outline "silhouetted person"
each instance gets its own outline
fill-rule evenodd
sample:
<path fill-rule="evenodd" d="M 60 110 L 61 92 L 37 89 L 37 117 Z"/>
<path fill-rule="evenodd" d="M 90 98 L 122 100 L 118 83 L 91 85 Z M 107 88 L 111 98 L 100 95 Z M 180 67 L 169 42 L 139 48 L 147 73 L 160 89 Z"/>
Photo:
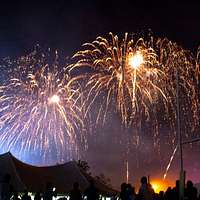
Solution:
<path fill-rule="evenodd" d="M 127 188 L 127 184 L 125 182 L 121 184 L 121 188 L 120 197 L 121 200 L 127 200 L 128 198 Z"/>
<path fill-rule="evenodd" d="M 82 196 L 81 191 L 80 191 L 78 182 L 76 182 L 73 184 L 73 188 L 70 192 L 69 196 L 69 200 L 82 200 Z"/>
<path fill-rule="evenodd" d="M 35 197 L 34 195 L 34 200 L 41 200 L 42 199 L 41 192 L 36 192 Z"/>
<path fill-rule="evenodd" d="M 167 200 L 172 200 L 173 198 L 172 199 L 173 195 L 172 197 L 172 191 L 171 187 L 168 187 L 164 195 L 164 199 Z"/>
<path fill-rule="evenodd" d="M 179 180 L 176 180 L 176 185 L 172 190 L 172 200 L 179 200 Z"/>
<path fill-rule="evenodd" d="M 25 190 L 23 195 L 21 199 L 22 200 L 31 200 L 31 198 L 28 194 L 28 192 L 29 191 Z"/>
<path fill-rule="evenodd" d="M 139 200 L 153 200 L 154 192 L 154 191 L 151 186 L 151 185 L 147 183 L 147 176 L 146 178 L 145 176 L 141 178 L 141 186 L 139 190 L 138 197 Z"/>
<path fill-rule="evenodd" d="M 57 196 L 56 191 L 53 191 L 53 187 L 52 182 L 51 184 L 50 182 L 46 184 L 46 189 L 43 195 L 43 200 L 52 200 L 52 198 Z"/>
<path fill-rule="evenodd" d="M 159 194 L 158 193 L 154 193 L 153 198 L 153 200 L 161 200 L 159 198 Z"/>
<path fill-rule="evenodd" d="M 188 200 L 197 200 L 197 192 L 198 194 L 197 188 L 194 187 L 192 181 L 188 180 L 190 181 L 187 181 L 185 192 L 185 196 L 187 199 Z"/>
<path fill-rule="evenodd" d="M 5 174 L 5 176 L 3 178 L 2 182 L 0 184 L 0 199 L 3 200 L 9 200 L 11 198 L 12 194 L 12 190 L 13 190 L 12 186 L 10 182 L 11 178 L 10 174 Z"/>
<path fill-rule="evenodd" d="M 135 200 L 136 198 L 135 188 L 134 187 L 133 188 L 131 184 L 127 184 L 126 188 L 127 194 L 127 196 L 128 200 Z"/>
<path fill-rule="evenodd" d="M 93 180 L 90 181 L 90 186 L 86 189 L 84 194 L 87 198 L 87 200 L 98 200 L 99 198 L 99 192 L 97 188 L 96 188 Z"/>
<path fill-rule="evenodd" d="M 20 200 L 19 195 L 18 197 L 18 192 L 15 191 L 13 194 L 12 200 Z"/>
<path fill-rule="evenodd" d="M 164 191 L 160 191 L 159 194 L 159 200 L 164 200 Z"/>

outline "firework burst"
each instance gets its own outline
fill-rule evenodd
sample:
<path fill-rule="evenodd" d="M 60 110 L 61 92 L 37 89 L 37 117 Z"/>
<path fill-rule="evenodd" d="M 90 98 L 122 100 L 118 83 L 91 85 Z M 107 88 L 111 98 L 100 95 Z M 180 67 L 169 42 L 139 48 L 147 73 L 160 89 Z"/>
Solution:
<path fill-rule="evenodd" d="M 152 48 L 144 48 L 144 46 L 139 46 L 132 41 L 134 40 L 128 40 L 127 33 L 124 39 L 121 43 L 118 41 L 118 37 L 111 34 L 111 41 L 106 40 L 105 38 L 99 37 L 93 42 L 84 44 L 83 46 L 89 49 L 77 52 L 74 56 L 74 58 L 78 58 L 78 62 L 72 67 L 72 71 L 75 68 L 89 66 L 94 72 L 89 78 L 87 85 L 90 89 L 90 93 L 96 93 L 94 100 L 98 94 L 105 90 L 108 92 L 105 98 L 106 109 L 113 99 L 116 104 L 117 104 L 117 108 L 121 115 L 124 123 L 127 124 L 140 108 L 137 93 L 146 94 L 146 97 L 148 97 L 148 101 L 152 101 L 151 95 L 145 86 L 139 83 L 143 82 L 145 84 L 151 85 L 155 90 L 152 80 L 148 78 L 149 75 L 154 76 L 159 76 L 160 71 L 155 68 L 151 68 L 153 64 L 157 66 L 156 56 Z M 140 95 L 141 100 L 141 104 L 147 105 L 146 100 Z M 144 66 L 148 65 L 148 68 L 144 67 Z M 139 43 L 143 41 L 138 41 Z"/>
<path fill-rule="evenodd" d="M 73 57 L 76 61 L 71 70 L 79 69 L 88 67 L 91 72 L 80 75 L 80 78 L 87 78 L 87 82 L 86 87 L 89 91 L 88 99 L 94 96 L 88 105 L 88 110 L 98 97 L 102 97 L 98 117 L 103 115 L 103 122 L 109 109 L 114 107 L 110 106 L 113 104 L 120 115 L 124 124 L 128 126 L 136 125 L 142 121 L 152 121 L 151 126 L 147 131 L 152 133 L 154 137 L 154 144 L 160 144 L 160 138 L 164 137 L 158 133 L 164 128 L 170 130 L 168 134 L 171 143 L 175 144 L 176 134 L 176 120 L 177 116 L 176 111 L 176 74 L 178 71 L 179 78 L 181 117 L 181 122 L 184 122 L 184 135 L 189 138 L 194 131 L 199 122 L 198 109 L 198 91 L 197 87 L 198 77 L 198 71 L 195 67 L 195 59 L 190 53 L 174 43 L 166 39 L 154 39 L 152 36 L 146 39 L 142 38 L 132 38 L 127 33 L 121 41 L 117 36 L 110 33 L 110 39 L 108 40 L 102 37 L 97 37 L 93 42 L 83 44 L 83 50 L 77 52 Z"/>
<path fill-rule="evenodd" d="M 9 77 L 0 87 L 0 134 L 1 148 L 5 151 L 9 150 L 20 158 L 21 158 L 28 153 L 37 154 L 37 156 L 42 158 L 40 163 L 51 163 L 56 160 L 58 162 L 68 159 L 72 159 L 77 151 L 77 133 L 82 125 L 81 114 L 81 108 L 78 106 L 81 99 L 81 93 L 74 80 L 68 76 L 66 70 L 59 65 L 59 60 L 57 52 L 53 55 L 47 55 L 51 52 L 43 53 L 39 52 L 39 50 L 36 50 L 27 56 L 22 57 L 11 63 L 8 70 L 10 70 Z"/>

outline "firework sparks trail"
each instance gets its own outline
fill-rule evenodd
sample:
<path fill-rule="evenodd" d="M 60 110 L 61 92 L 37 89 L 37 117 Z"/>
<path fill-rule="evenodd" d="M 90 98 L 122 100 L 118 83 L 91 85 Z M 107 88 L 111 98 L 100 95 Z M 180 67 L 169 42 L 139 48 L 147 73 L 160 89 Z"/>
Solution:
<path fill-rule="evenodd" d="M 129 183 L 129 163 L 127 159 L 126 162 L 126 182 Z"/>
<path fill-rule="evenodd" d="M 78 87 L 75 86 L 73 80 L 69 78 L 65 69 L 59 67 L 58 54 L 54 55 L 55 60 L 49 62 L 47 54 L 41 53 L 36 50 L 29 55 L 20 58 L 12 63 L 12 69 L 8 79 L 0 87 L 0 140 L 1 150 L 15 152 L 20 159 L 27 153 L 36 153 L 42 157 L 42 162 L 46 164 L 51 162 L 56 157 L 57 162 L 61 162 L 67 159 L 72 159 L 72 158 L 77 150 L 76 135 L 76 130 L 80 130 L 82 124 L 81 115 L 81 109 L 78 105 L 81 94 Z"/>
<path fill-rule="evenodd" d="M 166 168 L 165 172 L 163 176 L 164 181 L 165 180 L 167 176 L 169 170 L 173 160 L 178 148 L 178 145 L 177 145 L 174 150 L 171 157 L 170 158 L 169 162 Z"/>
<path fill-rule="evenodd" d="M 79 69 L 89 68 L 90 72 L 84 73 L 79 77 L 83 79 L 87 78 L 86 90 L 89 89 L 87 101 L 89 102 L 87 107 L 89 111 L 96 99 L 99 97 L 101 98 L 101 104 L 99 107 L 98 122 L 101 115 L 104 123 L 106 114 L 113 105 L 120 114 L 123 122 L 126 126 L 131 126 L 140 122 L 141 120 L 152 121 L 152 125 L 151 132 L 153 135 L 155 146 L 160 143 L 162 136 L 160 133 L 163 127 L 169 129 L 168 136 L 170 140 L 165 142 L 175 145 L 176 141 L 176 88 L 176 71 L 178 67 L 179 73 L 180 95 L 181 122 L 183 122 L 183 134 L 187 139 L 194 132 L 199 123 L 199 119 L 198 108 L 199 106 L 197 85 L 199 73 L 198 69 L 194 67 L 195 65 L 195 59 L 190 52 L 186 51 L 176 44 L 166 39 L 155 39 L 151 36 L 149 39 L 137 38 L 130 38 L 127 33 L 121 41 L 117 36 L 110 33 L 110 40 L 102 37 L 98 37 L 93 42 L 83 44 L 84 49 L 77 52 L 73 57 L 75 64 L 71 67 L 71 71 Z"/>

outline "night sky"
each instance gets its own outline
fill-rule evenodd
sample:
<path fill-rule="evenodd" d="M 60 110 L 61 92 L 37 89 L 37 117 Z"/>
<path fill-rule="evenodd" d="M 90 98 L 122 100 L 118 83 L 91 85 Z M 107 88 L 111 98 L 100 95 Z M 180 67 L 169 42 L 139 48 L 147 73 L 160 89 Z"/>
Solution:
<path fill-rule="evenodd" d="M 175 1 L 148 1 L 140 0 L 136 1 L 96 0 L 73 0 L 37 1 L 28 0 L 18 1 L 7 0 L 0 3 L 0 58 L 21 56 L 32 51 L 34 45 L 39 44 L 44 48 L 49 47 L 53 49 L 57 49 L 61 55 L 70 57 L 79 49 L 84 42 L 92 41 L 98 36 L 107 36 L 110 31 L 121 36 L 126 32 L 142 34 L 151 30 L 154 36 L 165 37 L 176 42 L 185 48 L 195 53 L 200 42 L 200 1 L 188 1 L 189 3 Z M 123 137 L 123 131 L 121 131 L 120 120 L 115 114 L 112 119 L 108 122 L 109 126 L 104 127 L 99 134 L 96 133 L 91 137 L 98 141 L 95 143 L 90 139 L 90 147 L 86 153 L 86 158 L 96 174 L 104 173 L 108 177 L 112 179 L 112 183 L 115 187 L 120 185 L 121 181 L 125 180 L 125 166 L 122 159 L 123 149 L 115 140 L 116 138 Z M 134 168 L 130 175 L 132 183 L 138 182 L 141 176 L 151 174 L 152 178 L 162 178 L 164 166 L 160 167 L 160 162 L 157 157 L 148 162 L 144 165 L 137 166 L 136 152 L 130 158 L 130 168 Z M 190 170 L 189 175 L 195 182 L 200 182 L 200 178 L 195 174 L 200 174 L 200 164 L 198 161 L 197 150 L 189 150 L 184 152 L 186 157 L 190 154 L 190 159 L 185 162 L 186 169 Z M 140 149 L 140 156 L 153 155 L 153 150 L 148 149 L 149 142 L 147 138 L 145 145 L 147 149 Z M 176 157 L 172 166 L 171 179 L 177 171 L 178 161 Z M 165 149 L 167 156 L 166 161 L 172 153 L 172 149 Z"/>
<path fill-rule="evenodd" d="M 146 1 L 142 0 L 136 1 L 129 1 L 125 0 L 121 2 L 115 1 L 94 1 L 90 0 L 80 1 L 61 0 L 53 1 L 12 1 L 8 0 L 1 2 L 0 10 L 0 56 L 7 56 L 20 55 L 25 52 L 29 52 L 33 45 L 38 43 L 43 46 L 47 46 L 61 50 L 64 55 L 72 55 L 80 46 L 84 42 L 93 40 L 97 35 L 105 35 L 111 31 L 117 34 L 122 34 L 125 32 L 143 32 L 151 29 L 154 34 L 162 37 L 166 37 L 177 42 L 185 48 L 188 48 L 194 51 L 199 44 L 200 29 L 199 22 L 200 17 L 199 8 L 199 1 L 188 3 L 172 1 Z"/>

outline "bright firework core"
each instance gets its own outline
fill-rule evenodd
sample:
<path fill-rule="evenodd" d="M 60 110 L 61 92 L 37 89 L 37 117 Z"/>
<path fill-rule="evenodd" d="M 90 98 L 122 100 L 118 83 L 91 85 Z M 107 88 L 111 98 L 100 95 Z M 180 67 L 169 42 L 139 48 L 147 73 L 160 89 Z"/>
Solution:
<path fill-rule="evenodd" d="M 128 63 L 132 68 L 137 69 L 141 66 L 142 63 L 143 65 L 144 61 L 142 54 L 138 52 L 134 53 L 136 54 L 131 54 L 129 57 Z"/>
<path fill-rule="evenodd" d="M 59 103 L 60 99 L 58 95 L 54 95 L 50 98 L 49 99 L 49 103 Z"/>

